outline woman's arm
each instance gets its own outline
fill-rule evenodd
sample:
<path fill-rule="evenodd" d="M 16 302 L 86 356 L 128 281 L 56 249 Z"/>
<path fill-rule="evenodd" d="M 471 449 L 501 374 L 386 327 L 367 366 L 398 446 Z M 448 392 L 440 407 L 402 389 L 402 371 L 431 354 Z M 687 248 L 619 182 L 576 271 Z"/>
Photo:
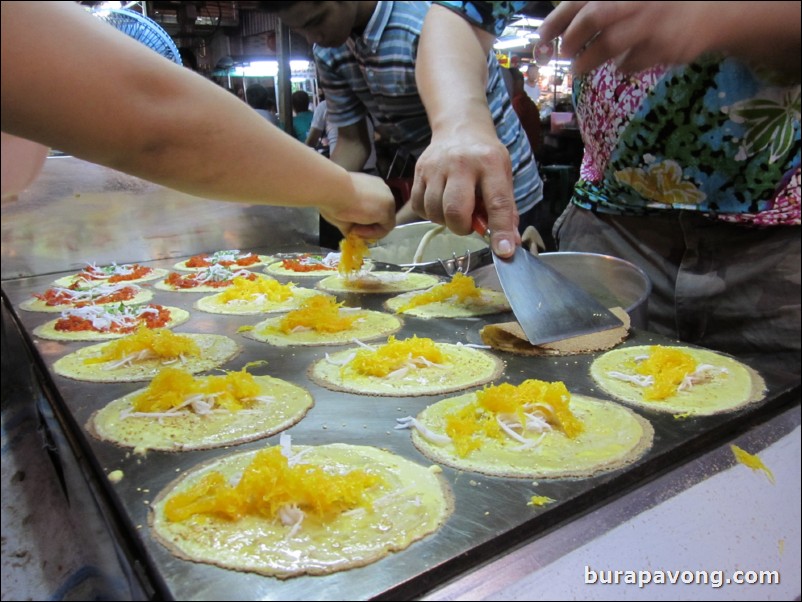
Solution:
<path fill-rule="evenodd" d="M 542 39 L 549 40 L 562 34 L 562 54 L 574 58 L 573 70 L 582 74 L 613 58 L 623 71 L 637 71 L 659 64 L 686 64 L 707 52 L 720 52 L 740 59 L 747 63 L 760 65 L 800 81 L 802 3 L 785 1 L 756 3 L 735 1 L 727 2 L 580 2 L 568 1 L 562 3 L 548 16 L 539 30 Z"/>
<path fill-rule="evenodd" d="M 189 70 L 169 62 L 151 50 L 91 16 L 73 2 L 2 2 L 2 130 L 64 151 L 81 158 L 196 195 L 221 200 L 290 206 L 316 206 L 331 221 L 346 232 L 355 224 L 363 224 L 362 235 L 381 236 L 393 227 L 393 194 L 378 178 L 373 182 L 346 171 L 268 123 L 241 100 Z"/>

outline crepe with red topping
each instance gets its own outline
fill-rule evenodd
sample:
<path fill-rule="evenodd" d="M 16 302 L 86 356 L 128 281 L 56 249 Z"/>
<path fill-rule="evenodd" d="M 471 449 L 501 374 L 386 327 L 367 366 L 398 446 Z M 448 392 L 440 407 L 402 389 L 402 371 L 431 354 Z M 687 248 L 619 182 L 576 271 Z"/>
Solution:
<path fill-rule="evenodd" d="M 89 263 L 82 271 L 77 274 L 60 278 L 53 283 L 56 287 L 77 288 L 85 288 L 102 284 L 135 283 L 143 282 L 162 278 L 167 274 L 167 270 L 136 264 L 118 264 L 114 263 L 108 266 L 100 267 Z"/>
<path fill-rule="evenodd" d="M 119 338 L 133 332 L 141 325 L 151 328 L 170 328 L 184 323 L 189 319 L 190 313 L 180 308 L 153 304 L 129 305 L 119 304 L 117 305 L 92 305 L 64 310 L 61 317 L 41 325 L 34 329 L 34 335 L 50 340 L 71 341 L 93 341 Z"/>
<path fill-rule="evenodd" d="M 190 259 L 179 262 L 174 265 L 174 269 L 185 271 L 198 271 L 216 265 L 230 268 L 234 270 L 241 268 L 251 268 L 261 266 L 266 264 L 273 260 L 271 256 L 260 255 L 253 253 L 244 253 L 238 250 L 225 250 L 212 253 L 205 253 L 192 256 Z"/>
<path fill-rule="evenodd" d="M 261 276 L 246 269 L 234 269 L 219 265 L 213 265 L 194 272 L 185 274 L 180 274 L 172 271 L 165 280 L 156 283 L 154 287 L 159 290 L 179 292 L 216 292 L 231 285 L 236 277 L 243 278 L 254 281 Z"/>
<path fill-rule="evenodd" d="M 123 283 L 104 284 L 82 289 L 73 289 L 62 287 L 52 287 L 28 300 L 21 302 L 20 308 L 27 311 L 55 313 L 72 308 L 94 305 L 122 304 L 126 305 L 148 303 L 153 297 L 153 293 L 143 289 L 136 285 Z"/>
<path fill-rule="evenodd" d="M 312 277 L 321 277 L 338 273 L 338 268 L 340 260 L 340 253 L 328 253 L 327 255 L 308 253 L 299 253 L 282 259 L 269 264 L 264 270 L 264 272 L 273 276 Z"/>

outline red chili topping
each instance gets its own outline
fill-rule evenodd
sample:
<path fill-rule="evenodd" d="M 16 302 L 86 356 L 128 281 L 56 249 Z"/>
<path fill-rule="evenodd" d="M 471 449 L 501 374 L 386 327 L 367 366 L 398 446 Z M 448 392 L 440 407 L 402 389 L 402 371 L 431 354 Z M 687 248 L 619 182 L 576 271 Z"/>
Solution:
<path fill-rule="evenodd" d="M 131 265 L 132 271 L 127 274 L 114 274 L 107 278 L 104 277 L 97 272 L 94 272 L 85 270 L 79 273 L 76 278 L 80 280 L 90 281 L 103 280 L 112 283 L 134 280 L 145 277 L 154 271 L 149 267 L 138 264 Z"/>
<path fill-rule="evenodd" d="M 253 265 L 259 261 L 259 256 L 252 253 L 239 258 L 235 261 L 227 260 L 218 261 L 217 264 L 228 267 L 232 265 L 243 266 Z M 186 261 L 186 267 L 196 268 L 207 267 L 211 266 L 213 263 L 208 261 L 205 254 L 200 254 L 192 257 Z"/>
<path fill-rule="evenodd" d="M 100 296 L 92 299 L 78 302 L 74 302 L 72 297 L 63 291 L 55 289 L 49 289 L 43 294 L 34 296 L 43 301 L 49 306 L 66 305 L 72 307 L 81 307 L 92 304 L 101 304 L 131 300 L 137 295 L 138 291 L 135 287 L 125 287 L 114 293 Z"/>
<path fill-rule="evenodd" d="M 220 281 L 208 280 L 204 281 L 199 279 L 199 274 L 189 274 L 183 275 L 172 271 L 165 280 L 165 283 L 176 288 L 187 289 L 202 286 L 209 286 L 215 288 L 220 288 L 232 285 L 233 279 L 221 280 Z M 251 273 L 246 278 L 252 281 L 257 278 L 257 274 Z"/>
<path fill-rule="evenodd" d="M 322 263 L 303 263 L 302 260 L 309 256 L 302 256 L 297 259 L 286 259 L 282 260 L 282 264 L 285 269 L 300 272 L 325 271 L 332 271 L 335 269 Z"/>
<path fill-rule="evenodd" d="M 171 316 L 170 310 L 160 305 L 153 304 L 149 304 L 147 308 L 158 310 L 158 314 L 151 311 L 145 312 L 127 326 L 112 322 L 108 328 L 102 329 L 95 328 L 91 320 L 76 316 L 69 316 L 65 318 L 60 318 L 55 325 L 55 330 L 72 332 L 81 331 L 89 331 L 107 333 L 122 333 L 127 334 L 135 331 L 139 325 L 143 324 L 149 328 L 155 328 L 164 327 L 169 321 Z"/>

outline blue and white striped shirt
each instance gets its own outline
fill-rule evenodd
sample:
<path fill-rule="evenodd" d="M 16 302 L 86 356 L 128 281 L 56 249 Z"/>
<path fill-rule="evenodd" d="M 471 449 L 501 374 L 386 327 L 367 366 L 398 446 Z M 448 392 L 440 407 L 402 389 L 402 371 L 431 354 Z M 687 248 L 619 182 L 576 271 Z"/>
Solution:
<path fill-rule="evenodd" d="M 345 44 L 336 48 L 315 47 L 314 52 L 320 84 L 328 102 L 329 119 L 339 128 L 360 122 L 368 113 L 382 137 L 414 156 L 419 156 L 430 142 L 431 131 L 415 79 L 415 66 L 421 28 L 430 2 L 380 1 L 362 36 L 349 38 Z M 499 138 L 509 151 L 512 163 L 516 203 L 520 214 L 526 212 L 542 199 L 542 184 L 528 140 L 512 107 L 495 55 L 491 50 L 488 56 L 487 100 Z"/>

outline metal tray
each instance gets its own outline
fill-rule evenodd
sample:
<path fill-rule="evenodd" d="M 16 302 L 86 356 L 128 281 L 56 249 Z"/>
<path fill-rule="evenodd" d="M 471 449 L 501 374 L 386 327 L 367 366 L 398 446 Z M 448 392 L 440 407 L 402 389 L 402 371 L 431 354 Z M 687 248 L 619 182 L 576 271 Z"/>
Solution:
<path fill-rule="evenodd" d="M 83 456 L 98 485 L 97 495 L 105 497 L 134 566 L 154 598 L 205 600 L 282 600 L 397 599 L 418 597 L 441 584 L 644 483 L 664 471 L 699 454 L 763 416 L 772 416 L 799 399 L 799 377 L 763 373 L 769 388 L 766 401 L 729 414 L 680 420 L 646 410 L 635 410 L 654 424 L 655 444 L 645 457 L 627 468 L 586 479 L 532 480 L 489 477 L 443 467 L 443 472 L 455 495 L 455 512 L 438 532 L 371 565 L 322 577 L 301 577 L 282 580 L 180 560 L 152 539 L 147 525 L 148 505 L 158 492 L 184 470 L 235 450 L 231 448 L 177 453 L 150 452 L 144 457 L 89 436 L 83 426 L 93 411 L 113 400 L 145 385 L 141 383 L 102 384 L 73 381 L 51 373 L 52 362 L 88 343 L 65 343 L 34 339 L 33 328 L 57 315 L 18 311 L 18 304 L 68 272 L 2 282 L 4 295 L 39 367 L 56 415 L 69 434 L 74 453 Z M 225 334 L 238 341 L 244 351 L 224 367 L 237 370 L 250 361 L 267 360 L 268 365 L 253 372 L 274 375 L 308 388 L 316 404 L 303 420 L 288 431 L 296 444 L 312 445 L 339 442 L 380 447 L 423 464 L 430 463 L 411 444 L 409 431 L 395 430 L 396 418 L 415 414 L 442 397 L 372 398 L 323 389 L 307 379 L 306 368 L 332 347 L 280 349 L 242 337 L 236 329 L 260 321 L 264 316 L 218 316 L 194 310 L 191 305 L 204 294 L 154 291 L 154 302 L 190 309 L 191 319 L 175 331 Z M 500 353 L 507 367 L 498 382 L 518 383 L 527 378 L 564 381 L 572 392 L 606 399 L 594 386 L 588 373 L 594 354 L 554 358 L 527 358 Z M 480 343 L 478 331 L 486 322 L 511 320 L 511 313 L 483 319 L 423 320 L 407 316 L 398 337 L 427 336 L 439 341 Z M 389 295 L 343 295 L 346 305 L 377 309 Z M 625 345 L 671 343 L 666 338 L 636 330 Z M 550 496 L 557 502 L 539 509 L 526 505 L 533 494 Z M 278 443 L 277 436 L 237 446 L 236 450 L 254 449 Z M 114 485 L 103 476 L 120 469 L 125 477 Z M 178 259 L 150 262 L 153 267 L 171 268 Z M 317 278 L 298 278 L 298 285 L 313 287 Z M 270 250 L 250 249 L 268 255 Z"/>

